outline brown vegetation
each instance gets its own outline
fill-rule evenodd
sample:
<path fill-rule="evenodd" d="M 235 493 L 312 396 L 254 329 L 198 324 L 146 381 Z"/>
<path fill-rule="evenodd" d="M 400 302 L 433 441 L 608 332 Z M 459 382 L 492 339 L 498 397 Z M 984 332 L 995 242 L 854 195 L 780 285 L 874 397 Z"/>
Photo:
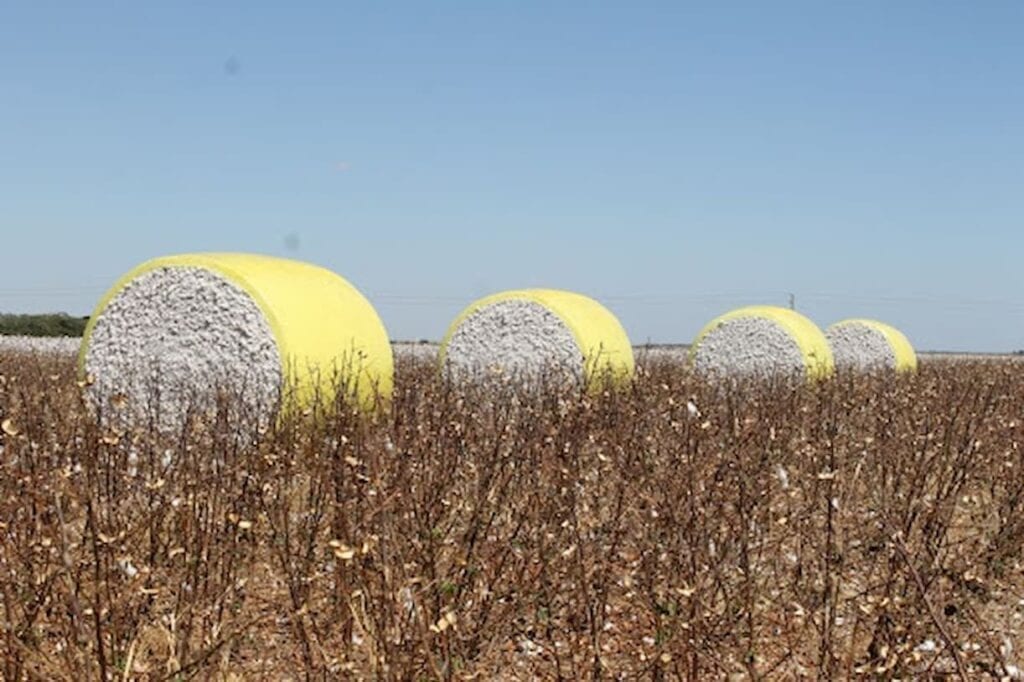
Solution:
<path fill-rule="evenodd" d="M 373 423 L 336 404 L 294 416 L 248 442 L 226 409 L 171 438 L 145 429 L 125 433 L 102 429 L 82 404 L 71 361 L 0 355 L 0 620 L 0 653 L 4 679 L 488 679 L 893 677 L 1012 675 L 1024 586 L 1020 557 L 1024 536 L 1024 368 L 1010 363 L 927 364 L 915 378 L 845 377 L 796 390 L 761 384 L 715 390 L 674 364 L 648 364 L 629 391 L 587 397 L 557 392 L 501 398 L 446 387 L 423 363 L 400 363 L 394 402 L 387 416 Z"/>

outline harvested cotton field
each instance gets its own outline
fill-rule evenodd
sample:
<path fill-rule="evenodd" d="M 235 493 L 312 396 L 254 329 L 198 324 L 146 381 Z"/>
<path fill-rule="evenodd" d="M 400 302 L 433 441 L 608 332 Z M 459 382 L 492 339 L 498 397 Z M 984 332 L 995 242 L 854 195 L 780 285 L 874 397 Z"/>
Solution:
<path fill-rule="evenodd" d="M 451 325 L 441 345 L 439 362 L 443 372 L 457 381 L 496 379 L 531 384 L 541 379 L 597 386 L 606 382 L 619 383 L 631 377 L 634 371 L 634 358 L 628 336 L 616 317 L 597 301 L 576 293 L 545 289 L 530 289 L 501 292 L 476 301 L 464 310 Z"/>
<path fill-rule="evenodd" d="M 242 254 L 197 254 L 154 259 L 130 272 L 108 292 L 93 314 L 80 347 L 80 376 L 90 382 L 89 393 L 101 410 L 112 397 L 126 402 L 136 416 L 159 415 L 160 422 L 172 427 L 180 423 L 190 410 L 212 408 L 217 393 L 226 391 L 240 398 L 247 413 L 265 421 L 281 401 L 302 405 L 316 396 L 328 399 L 338 385 L 343 384 L 368 408 L 389 395 L 392 379 L 392 352 L 386 333 L 374 309 L 354 287 L 330 271 L 300 262 Z"/>
<path fill-rule="evenodd" d="M 395 358 L 416 359 L 428 361 L 435 361 L 439 351 L 439 344 L 435 342 L 423 341 L 416 342 L 404 341 L 392 341 L 392 348 Z"/>
<path fill-rule="evenodd" d="M 929 363 L 899 382 L 872 372 L 804 386 L 761 381 L 726 394 L 679 362 L 676 348 L 639 371 L 628 390 L 587 394 L 554 386 L 507 401 L 490 400 L 488 388 L 444 382 L 434 361 L 407 356 L 399 364 L 392 402 L 371 419 L 339 401 L 285 414 L 252 439 L 236 438 L 247 426 L 237 410 L 171 434 L 144 423 L 126 431 L 102 422 L 83 403 L 73 357 L 0 351 L 0 594 L 5 600 L 0 679 L 445 679 L 544 679 L 604 679 L 999 678 L 1020 664 L 1024 553 L 1024 453 L 1015 444 L 1024 441 L 1024 364 L 1004 361 Z"/>
<path fill-rule="evenodd" d="M 751 306 L 732 311 L 711 321 L 699 332 L 690 349 L 690 357 L 696 371 L 703 375 L 740 378 L 793 377 L 812 379 L 828 376 L 833 372 L 833 358 L 826 338 L 813 322 L 792 310 L 769 306 Z"/>
<path fill-rule="evenodd" d="M 70 355 L 76 353 L 80 347 L 81 339 L 73 337 L 41 337 L 19 336 L 6 336 L 0 335 L 0 352 L 23 353 L 37 353 L 57 355 Z"/>
<path fill-rule="evenodd" d="M 837 369 L 861 371 L 886 370 L 901 372 L 911 372 L 917 370 L 917 358 L 913 347 L 905 336 L 896 328 L 876 320 L 862 319 L 848 319 L 831 325 L 825 332 Z"/>

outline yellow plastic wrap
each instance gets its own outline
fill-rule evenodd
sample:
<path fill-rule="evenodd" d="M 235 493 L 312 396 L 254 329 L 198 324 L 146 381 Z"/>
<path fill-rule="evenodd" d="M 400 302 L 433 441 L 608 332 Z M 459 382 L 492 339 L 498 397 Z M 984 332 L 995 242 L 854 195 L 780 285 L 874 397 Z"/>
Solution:
<path fill-rule="evenodd" d="M 79 355 L 79 372 L 84 378 L 86 354 L 92 329 L 107 305 L 130 281 L 152 270 L 167 267 L 192 267 L 205 269 L 223 277 L 246 291 L 263 313 L 272 332 L 282 361 L 282 376 L 286 387 L 294 390 L 294 396 L 300 404 L 308 404 L 315 394 L 327 399 L 332 399 L 336 373 L 355 384 L 359 401 L 365 408 L 374 405 L 377 397 L 390 399 L 393 383 L 393 358 L 389 337 L 375 309 L 359 291 L 340 276 L 326 269 L 302 262 L 266 256 L 235 253 L 198 253 L 156 258 L 141 264 L 121 278 L 104 296 L 96 308 L 85 331 Z"/>
<path fill-rule="evenodd" d="M 814 322 L 793 310 L 772 306 L 747 306 L 729 312 L 712 320 L 699 332 L 690 349 L 690 359 L 692 363 L 701 343 L 706 335 L 723 323 L 737 318 L 756 317 L 767 319 L 781 326 L 795 341 L 803 357 L 806 375 L 808 379 L 826 378 L 834 373 L 834 359 L 826 337 Z"/>
<path fill-rule="evenodd" d="M 915 350 L 905 335 L 895 327 L 876 320 L 857 318 L 840 321 L 831 326 L 835 327 L 847 324 L 859 324 L 874 329 L 883 335 L 891 348 L 895 358 L 897 372 L 914 372 L 917 368 L 917 358 Z"/>
<path fill-rule="evenodd" d="M 470 316 L 482 308 L 501 301 L 516 300 L 530 301 L 542 306 L 558 316 L 572 334 L 584 360 L 584 376 L 589 386 L 599 388 L 605 379 L 617 385 L 627 382 L 634 375 L 635 365 L 632 347 L 629 338 L 618 319 L 605 307 L 589 297 L 573 292 L 549 289 L 524 289 L 501 292 L 477 300 L 460 313 L 450 326 L 442 342 L 439 354 L 440 367 L 444 367 L 448 344 L 456 329 Z"/>

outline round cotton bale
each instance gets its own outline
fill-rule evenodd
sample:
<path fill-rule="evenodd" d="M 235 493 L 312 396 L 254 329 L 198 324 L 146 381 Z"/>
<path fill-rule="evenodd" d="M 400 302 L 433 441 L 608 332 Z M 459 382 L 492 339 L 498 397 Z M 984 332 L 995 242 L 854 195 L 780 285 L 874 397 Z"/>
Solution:
<path fill-rule="evenodd" d="M 828 328 L 825 333 L 834 357 L 837 368 L 858 371 L 890 370 L 901 373 L 915 371 L 917 367 L 917 358 L 913 347 L 904 334 L 894 327 L 876 320 L 864 319 L 849 319 L 835 323 Z"/>
<path fill-rule="evenodd" d="M 153 259 L 131 270 L 110 289 L 97 306 L 86 329 L 79 353 L 79 373 L 90 381 L 90 395 L 103 410 L 113 395 L 128 403 L 134 416 L 158 414 L 161 426 L 178 427 L 187 410 L 199 404 L 209 406 L 217 391 L 225 391 L 245 408 L 245 414 L 266 420 L 278 405 L 307 406 L 315 399 L 331 400 L 340 385 L 366 410 L 390 397 L 394 361 L 387 333 L 372 305 L 347 281 L 327 269 L 300 262 L 266 256 L 228 253 L 174 255 Z"/>
<path fill-rule="evenodd" d="M 711 321 L 699 333 L 690 348 L 691 362 L 698 373 L 717 376 L 766 378 L 779 376 L 800 377 L 810 380 L 829 376 L 834 370 L 832 354 L 825 336 L 813 322 L 793 310 L 771 306 L 749 306 L 729 312 Z"/>
<path fill-rule="evenodd" d="M 597 301 L 577 293 L 546 289 L 526 289 L 502 292 L 485 297 L 469 305 L 448 328 L 439 352 L 439 362 L 443 372 L 455 380 L 471 380 L 499 376 L 513 379 L 518 384 L 535 384 L 539 381 L 555 378 L 597 387 L 624 383 L 632 377 L 635 368 L 632 347 L 625 331 L 616 317 Z"/>

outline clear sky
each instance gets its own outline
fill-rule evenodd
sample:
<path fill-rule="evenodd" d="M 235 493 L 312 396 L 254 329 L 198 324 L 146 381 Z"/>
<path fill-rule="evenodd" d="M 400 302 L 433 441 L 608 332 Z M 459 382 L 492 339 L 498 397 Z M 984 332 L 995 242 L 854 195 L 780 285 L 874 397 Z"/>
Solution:
<path fill-rule="evenodd" d="M 88 313 L 105 288 L 130 267 L 154 255 L 205 250 L 251 251 L 305 259 L 338 271 L 370 297 L 394 338 L 438 338 L 461 307 L 487 292 L 527 286 L 566 288 L 595 296 L 619 315 L 634 341 L 687 342 L 710 317 L 745 303 L 785 304 L 793 291 L 798 308 L 823 325 L 850 316 L 873 316 L 900 326 L 920 349 L 1007 350 L 1024 348 L 1024 279 L 1019 274 L 1024 235 L 1024 2 L 855 2 L 560 3 L 542 2 L 264 3 L 3 3 L 0 16 L 0 311 Z"/>

